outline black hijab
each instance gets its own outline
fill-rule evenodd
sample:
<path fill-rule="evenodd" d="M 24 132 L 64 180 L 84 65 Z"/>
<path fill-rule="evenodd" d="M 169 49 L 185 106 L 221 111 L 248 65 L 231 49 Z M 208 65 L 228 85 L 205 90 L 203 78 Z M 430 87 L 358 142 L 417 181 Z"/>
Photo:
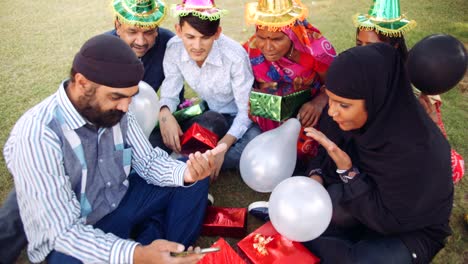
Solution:
<path fill-rule="evenodd" d="M 413 94 L 410 83 L 407 78 L 404 65 L 396 49 L 387 44 L 381 43 L 360 47 L 356 47 L 348 50 L 339 55 L 328 70 L 326 83 L 327 89 L 338 96 L 350 99 L 364 99 L 368 115 L 367 123 L 360 129 L 346 133 L 351 138 L 357 157 L 352 158 L 359 161 L 355 164 L 374 186 L 374 191 L 378 193 L 380 202 L 397 219 L 404 223 L 445 223 L 450 212 L 453 189 L 451 178 L 450 146 L 438 128 L 425 112 Z"/>

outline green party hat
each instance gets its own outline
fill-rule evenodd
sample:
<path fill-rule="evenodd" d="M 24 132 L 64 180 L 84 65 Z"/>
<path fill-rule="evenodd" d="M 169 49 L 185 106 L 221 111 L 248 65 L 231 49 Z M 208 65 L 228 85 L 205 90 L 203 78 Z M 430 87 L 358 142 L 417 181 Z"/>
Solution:
<path fill-rule="evenodd" d="M 414 20 L 408 20 L 400 11 L 400 4 L 399 0 L 373 0 L 373 4 L 370 8 L 368 14 L 358 14 L 354 16 L 354 22 L 357 27 L 362 30 L 374 30 L 378 33 L 388 36 L 399 36 L 415 27 L 416 23 Z"/>
<path fill-rule="evenodd" d="M 166 15 L 166 7 L 164 1 L 158 0 L 112 0 L 112 4 L 113 10 L 115 14 L 121 22 L 129 25 L 147 28 L 154 28 L 158 26 L 162 22 Z"/>

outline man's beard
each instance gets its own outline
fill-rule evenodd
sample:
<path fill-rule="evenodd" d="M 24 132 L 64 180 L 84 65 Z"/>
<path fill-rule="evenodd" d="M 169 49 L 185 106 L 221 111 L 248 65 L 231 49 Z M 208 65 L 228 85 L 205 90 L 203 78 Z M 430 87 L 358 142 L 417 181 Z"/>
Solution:
<path fill-rule="evenodd" d="M 78 108 L 78 112 L 90 122 L 97 127 L 103 127 L 107 128 L 112 127 L 118 123 L 119 123 L 122 118 L 125 114 L 125 112 L 118 110 L 102 111 L 99 105 L 96 101 L 93 94 L 90 96 L 86 95 L 79 98 Z"/>

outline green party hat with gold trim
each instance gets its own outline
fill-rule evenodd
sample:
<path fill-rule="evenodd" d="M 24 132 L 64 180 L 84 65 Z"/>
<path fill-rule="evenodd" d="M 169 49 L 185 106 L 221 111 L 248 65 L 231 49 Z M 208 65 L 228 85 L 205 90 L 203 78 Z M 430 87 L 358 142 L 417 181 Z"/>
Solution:
<path fill-rule="evenodd" d="M 158 26 L 164 19 L 166 15 L 166 6 L 164 1 L 158 0 L 112 0 L 112 7 L 114 12 L 116 16 L 122 23 L 134 26 L 142 27 L 147 28 L 154 28 Z"/>
<path fill-rule="evenodd" d="M 408 20 L 400 11 L 400 4 L 399 0 L 373 0 L 373 3 L 367 14 L 358 14 L 353 17 L 353 21 L 356 26 L 357 27 L 362 30 L 374 30 L 377 32 L 387 36 L 399 36 L 415 27 L 416 23 L 414 20 Z"/>

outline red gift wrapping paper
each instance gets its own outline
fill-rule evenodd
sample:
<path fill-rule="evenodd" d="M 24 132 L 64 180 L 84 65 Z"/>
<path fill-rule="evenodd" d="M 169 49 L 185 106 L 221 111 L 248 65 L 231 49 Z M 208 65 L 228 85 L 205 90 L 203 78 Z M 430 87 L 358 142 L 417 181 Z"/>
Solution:
<path fill-rule="evenodd" d="M 310 137 L 306 136 L 306 132 L 304 131 L 304 127 L 301 127 L 298 140 L 297 143 L 297 147 L 298 159 L 303 159 L 307 157 L 314 157 L 317 155 L 318 151 L 318 147 L 319 145 L 317 141 Z"/>
<path fill-rule="evenodd" d="M 221 207 L 209 206 L 207 209 L 202 227 L 202 231 L 201 234 L 207 236 L 217 236 L 228 237 L 243 238 L 246 234 L 247 212 L 247 208 L 233 208 Z"/>
<path fill-rule="evenodd" d="M 237 243 L 239 248 L 247 257 L 252 263 L 271 264 L 289 263 L 300 264 L 310 264 L 319 263 L 320 259 L 312 254 L 312 253 L 299 242 L 295 242 L 282 237 L 274 228 L 270 222 L 268 222 L 260 227 L 243 239 Z"/>
<path fill-rule="evenodd" d="M 183 135 L 181 139 L 181 154 L 188 155 L 197 151 L 204 152 L 209 149 L 216 147 L 218 141 L 218 137 L 216 134 L 202 126 L 195 122 Z"/>
<path fill-rule="evenodd" d="M 246 264 L 246 263 L 233 249 L 223 238 L 219 238 L 219 240 L 215 242 L 212 246 L 213 247 L 220 247 L 221 249 L 220 251 L 206 254 L 198 263 L 199 264 Z"/>

